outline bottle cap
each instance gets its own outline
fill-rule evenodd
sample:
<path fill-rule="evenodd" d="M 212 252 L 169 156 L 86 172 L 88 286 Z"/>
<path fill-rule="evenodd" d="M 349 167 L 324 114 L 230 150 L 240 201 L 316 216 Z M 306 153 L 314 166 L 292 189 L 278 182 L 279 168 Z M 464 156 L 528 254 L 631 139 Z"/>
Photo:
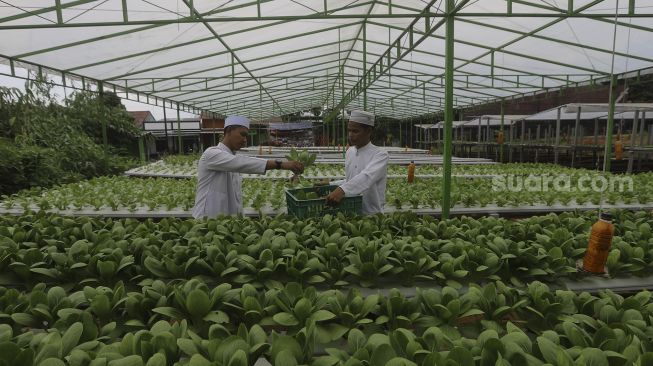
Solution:
<path fill-rule="evenodd" d="M 600 216 L 600 220 L 601 219 L 608 221 L 612 221 L 613 219 L 613 215 L 611 213 L 607 212 L 601 212 Z"/>

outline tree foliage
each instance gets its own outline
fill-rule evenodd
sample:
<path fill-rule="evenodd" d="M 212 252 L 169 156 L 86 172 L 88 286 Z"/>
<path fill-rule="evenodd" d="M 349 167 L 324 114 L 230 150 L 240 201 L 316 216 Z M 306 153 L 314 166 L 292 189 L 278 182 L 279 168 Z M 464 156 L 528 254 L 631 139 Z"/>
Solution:
<path fill-rule="evenodd" d="M 88 92 L 76 93 L 62 103 L 58 103 L 50 85 L 42 82 L 28 82 L 24 92 L 17 89 L 0 87 L 0 193 L 10 193 L 26 188 L 37 186 L 48 186 L 96 176 L 118 173 L 129 164 L 136 138 L 140 132 L 115 95 L 99 95 Z M 106 152 L 102 142 L 102 123 L 106 123 L 109 146 Z"/>

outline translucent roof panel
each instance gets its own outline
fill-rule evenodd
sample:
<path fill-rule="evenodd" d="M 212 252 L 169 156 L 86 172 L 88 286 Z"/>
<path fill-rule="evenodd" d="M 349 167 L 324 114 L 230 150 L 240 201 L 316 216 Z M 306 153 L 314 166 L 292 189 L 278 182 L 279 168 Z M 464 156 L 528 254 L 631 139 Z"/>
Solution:
<path fill-rule="evenodd" d="M 313 105 L 331 108 L 359 108 L 366 104 L 378 114 L 403 118 L 442 110 L 444 103 L 446 28 L 445 2 L 437 0 L 407 0 L 387 2 L 360 0 L 157 0 L 35 0 L 31 1 L 5 0 L 0 7 L 0 56 L 5 67 L 0 73 L 26 77 L 40 71 L 49 73 L 52 80 L 76 80 L 75 86 L 99 80 L 121 92 L 128 87 L 130 96 L 136 92 L 196 108 L 221 113 L 256 113 L 266 119 Z M 612 69 L 618 74 L 653 68 L 653 49 L 650 45 L 653 12 L 649 1 L 622 2 L 616 11 L 617 0 L 519 0 L 455 0 L 453 79 L 454 106 L 459 107 L 600 79 L 605 81 Z M 616 36 L 614 63 L 611 39 Z"/>

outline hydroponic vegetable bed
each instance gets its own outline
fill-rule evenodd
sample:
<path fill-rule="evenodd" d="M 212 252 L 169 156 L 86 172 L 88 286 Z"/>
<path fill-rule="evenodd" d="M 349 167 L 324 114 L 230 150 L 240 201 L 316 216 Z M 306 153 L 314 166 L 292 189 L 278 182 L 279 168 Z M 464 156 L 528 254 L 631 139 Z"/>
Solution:
<path fill-rule="evenodd" d="M 169 213 L 190 212 L 194 203 L 195 179 L 183 180 L 151 178 L 103 177 L 88 181 L 66 185 L 46 190 L 36 188 L 3 198 L 1 212 L 12 213 L 41 209 L 56 212 L 88 211 L 103 214 L 114 212 L 150 212 L 159 216 Z M 597 172 L 579 171 L 569 173 L 570 191 L 556 191 L 549 182 L 550 189 L 535 191 L 524 189 L 518 191 L 506 190 L 496 191 L 493 179 L 470 179 L 459 177 L 453 177 L 452 207 L 462 213 L 503 212 L 532 209 L 536 212 L 549 208 L 556 210 L 594 209 L 602 203 L 608 207 L 617 207 L 633 209 L 645 208 L 653 204 L 653 174 L 647 173 L 626 176 L 633 181 L 633 190 L 601 192 L 591 191 L 576 191 L 579 179 L 583 177 L 598 177 Z M 423 213 L 440 213 L 442 178 L 419 178 L 412 184 L 407 184 L 403 178 L 388 179 L 386 198 L 386 211 L 413 210 Z M 248 212 L 255 214 L 262 210 L 269 214 L 283 213 L 286 205 L 283 189 L 291 184 L 283 180 L 244 179 L 243 188 L 243 203 Z M 515 170 L 517 176 L 522 176 L 530 170 L 526 169 L 522 172 Z M 302 184 L 311 185 L 314 181 L 304 180 Z"/>
<path fill-rule="evenodd" d="M 246 365 L 268 361 L 276 365 L 496 365 L 592 364 L 647 365 L 653 358 L 653 301 L 648 290 L 625 298 L 609 291 L 592 294 L 559 289 L 561 280 L 579 279 L 574 260 L 582 257 L 593 216 L 550 215 L 518 221 L 462 218 L 443 221 L 406 214 L 362 218 L 326 217 L 310 221 L 284 218 L 196 220 L 167 219 L 150 221 L 73 218 L 39 214 L 31 216 L 0 217 L 0 329 L 1 359 L 22 365 Z M 612 276 L 650 274 L 653 252 L 649 213 L 615 212 L 616 234 L 607 265 Z M 371 292 L 345 286 L 409 285 L 431 283 L 418 289 L 412 297 L 395 290 Z"/>

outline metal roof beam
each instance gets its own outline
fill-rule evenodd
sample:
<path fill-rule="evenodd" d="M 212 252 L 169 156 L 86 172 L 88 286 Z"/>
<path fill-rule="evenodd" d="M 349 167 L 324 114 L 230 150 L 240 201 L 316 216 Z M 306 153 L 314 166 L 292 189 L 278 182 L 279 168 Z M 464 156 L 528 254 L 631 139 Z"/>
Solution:
<path fill-rule="evenodd" d="M 58 19 L 62 18 L 61 17 L 61 10 L 75 6 L 93 2 L 98 0 L 77 0 L 62 4 L 57 0 L 56 5 L 39 9 L 38 10 L 28 11 L 25 10 L 16 6 L 12 6 L 23 11 L 23 13 L 16 14 L 11 16 L 0 18 L 0 24 L 7 22 L 14 21 L 21 19 L 48 13 L 56 10 Z M 63 22 L 59 21 L 60 25 Z"/>
<path fill-rule="evenodd" d="M 583 70 L 591 72 L 595 72 L 601 74 L 606 74 L 595 70 L 573 65 L 569 65 L 552 60 L 546 60 L 541 58 L 524 55 L 503 49 L 519 41 L 548 28 L 555 24 L 557 24 L 565 18 L 560 18 L 550 22 L 549 22 L 527 33 L 525 33 L 516 38 L 509 41 L 496 48 L 478 44 L 471 42 L 467 42 L 459 40 L 455 40 L 455 42 L 472 45 L 481 48 L 490 50 L 460 65 L 455 67 L 453 71 L 460 69 L 460 68 L 489 55 L 497 51 L 515 55 L 517 56 L 565 67 L 575 68 L 579 70 Z M 577 12 L 581 12 L 603 1 L 604 0 L 594 0 L 593 2 L 586 5 L 575 11 Z M 441 74 L 432 79 L 443 76 Z"/>
<path fill-rule="evenodd" d="M 147 104 L 158 106 L 166 106 L 166 108 L 175 108 L 173 105 L 178 103 L 181 110 L 191 113 L 200 114 L 202 110 L 195 110 L 191 105 L 175 101 L 146 92 L 136 90 L 112 83 L 72 73 L 67 72 L 43 65 L 14 59 L 10 56 L 0 54 L 0 58 L 8 59 L 14 66 L 16 63 L 29 65 L 34 69 L 42 70 L 44 72 L 50 71 L 58 73 L 54 75 L 43 74 L 44 80 L 32 76 L 32 72 L 28 72 L 24 75 L 15 72 L 15 66 L 9 69 L 9 73 L 0 71 L 0 75 L 18 78 L 33 81 L 43 81 L 49 84 L 77 90 L 89 91 L 94 92 L 88 88 L 89 84 L 103 85 L 104 90 L 111 91 L 117 94 L 126 94 L 122 98 Z M 83 84 L 81 88 L 77 85 L 68 83 L 66 80 L 79 80 Z M 47 77 L 50 76 L 58 76 L 63 81 L 57 82 Z M 150 99 L 154 100 L 154 104 L 150 103 Z M 144 96 L 145 100 L 141 99 L 140 96 Z M 132 94 L 136 96 L 136 98 L 132 98 Z"/>
<path fill-rule="evenodd" d="M 428 37 L 428 36 L 445 23 L 445 18 L 441 19 L 436 25 L 431 28 L 428 34 L 424 35 L 414 42 L 411 42 L 410 46 L 406 52 L 401 53 L 401 40 L 411 34 L 409 33 L 414 33 L 415 27 L 420 17 L 415 17 L 408 27 L 401 32 L 401 33 L 377 61 L 373 63 L 371 68 L 366 71 L 355 87 L 350 90 L 334 107 L 332 112 L 325 117 L 326 120 L 331 119 L 352 100 L 366 88 L 372 79 L 371 84 L 389 70 L 393 66 Z M 461 0 L 454 10 L 454 13 L 463 8 L 470 0 Z M 423 10 L 424 13 L 428 13 L 431 6 L 435 4 L 436 0 L 431 0 Z M 398 54 L 394 57 L 395 50 L 397 48 Z M 384 61 L 387 57 L 386 66 L 384 68 Z M 379 71 L 377 76 L 377 67 Z"/>
<path fill-rule="evenodd" d="M 340 79 L 340 78 L 344 72 L 344 67 L 348 60 L 351 54 L 363 31 L 366 26 L 367 18 L 365 18 L 362 23 L 360 28 L 357 33 L 355 39 L 341 64 L 336 78 L 333 83 L 331 87 L 328 91 L 325 99 L 324 104 L 329 100 L 329 96 L 331 93 L 335 93 L 335 89 L 336 85 Z M 373 2 L 367 12 L 367 15 L 370 15 L 376 4 L 376 2 Z"/>
<path fill-rule="evenodd" d="M 64 44 L 33 51 L 13 56 L 18 59 L 49 52 L 63 49 L 107 39 L 113 38 L 125 35 L 139 32 L 164 26 L 166 24 L 156 24 L 109 34 Z M 274 0 L 258 0 L 252 2 L 243 4 L 220 9 L 216 9 L 202 14 L 203 15 L 212 15 L 239 9 L 258 2 L 268 2 Z M 187 17 L 185 18 L 177 19 L 177 21 L 184 19 L 192 17 Z M 30 29 L 28 26 L 26 29 Z"/>
<path fill-rule="evenodd" d="M 534 34 L 529 36 L 530 37 L 558 43 L 603 53 L 612 54 L 612 50 L 582 44 L 545 36 Z M 513 28 L 508 28 L 480 22 L 462 18 L 457 20 L 467 23 L 499 30 L 522 35 L 526 34 L 526 33 Z M 625 57 L 653 63 L 653 59 L 616 51 L 613 53 L 617 56 Z"/>
<path fill-rule="evenodd" d="M 185 75 L 191 75 L 197 73 L 205 73 L 203 72 L 218 70 L 226 67 L 230 67 L 234 64 L 230 63 L 219 67 L 214 67 L 196 72 L 191 73 Z M 251 70 L 254 72 L 263 70 L 268 68 L 275 67 L 301 61 L 300 59 L 293 61 L 281 64 L 276 64 L 271 66 L 267 66 Z M 195 85 L 203 83 L 207 80 L 212 80 L 212 78 L 200 78 L 199 81 L 189 84 L 183 85 L 186 86 Z M 325 44 L 315 47 L 310 47 L 305 49 L 301 49 L 300 51 L 313 49 L 330 45 L 331 44 Z M 283 55 L 290 54 L 294 52 L 298 52 L 298 50 L 291 50 L 293 51 L 288 51 L 277 54 L 278 55 Z M 133 86 L 134 87 L 148 86 L 151 85 L 151 81 L 147 83 L 144 83 Z M 256 58 L 250 59 L 243 62 L 251 62 L 261 60 L 265 58 Z M 175 88 L 170 88 L 168 89 L 163 89 L 158 91 L 174 91 Z M 233 74 L 235 76 L 245 74 L 245 72 L 244 71 Z M 332 55 L 338 52 L 334 52 L 329 54 L 321 55 L 320 57 Z M 171 79 L 180 79 L 180 77 L 178 76 Z M 266 75 L 267 76 L 256 76 L 260 78 L 263 77 L 270 77 Z M 231 76 L 223 76 L 226 78 L 231 78 Z M 145 78 L 144 80 L 151 79 L 149 78 Z M 286 72 L 292 70 L 285 70 Z M 249 79 L 251 80 L 251 76 Z"/>
<path fill-rule="evenodd" d="M 137 75 L 141 73 L 152 71 L 189 62 L 210 57 L 227 54 L 252 48 L 263 45 L 267 45 L 271 43 L 279 42 L 301 37 L 308 35 L 317 34 L 345 27 L 356 25 L 358 23 L 353 23 L 351 24 L 335 26 L 313 31 L 281 38 L 264 42 L 260 42 L 246 46 L 238 47 L 226 51 L 222 51 L 206 55 L 199 56 L 170 63 L 154 67 L 143 69 L 120 75 L 108 77 L 106 80 L 119 80 L 129 76 Z M 180 76 L 191 75 L 195 73 L 203 72 L 216 69 L 223 68 L 224 66 L 196 71 L 189 73 L 183 74 Z M 270 56 L 256 58 L 259 60 L 272 57 L 271 56 Z M 317 46 L 321 47 L 322 45 Z"/>
<path fill-rule="evenodd" d="M 206 18 L 202 21 L 190 18 L 152 20 L 97 22 L 60 23 L 30 24 L 0 25 L 0 30 L 50 29 L 63 28 L 90 28 L 124 26 L 140 26 L 155 27 L 176 24 L 217 23 L 238 22 L 271 21 L 329 20 L 352 19 L 360 19 L 366 17 L 362 14 L 334 14 L 326 15 L 322 14 L 316 14 L 256 17 L 234 17 Z M 614 17 L 614 14 L 606 13 L 575 13 L 571 14 L 545 13 L 526 13 L 482 12 L 477 13 L 470 12 L 466 13 L 458 13 L 455 17 L 466 17 L 477 18 L 482 17 L 495 18 L 499 17 L 514 18 L 581 18 L 607 20 Z M 421 18 L 445 18 L 442 13 L 428 13 L 420 14 L 369 14 L 368 19 Z M 622 14 L 620 18 L 653 18 L 653 13 Z"/>

